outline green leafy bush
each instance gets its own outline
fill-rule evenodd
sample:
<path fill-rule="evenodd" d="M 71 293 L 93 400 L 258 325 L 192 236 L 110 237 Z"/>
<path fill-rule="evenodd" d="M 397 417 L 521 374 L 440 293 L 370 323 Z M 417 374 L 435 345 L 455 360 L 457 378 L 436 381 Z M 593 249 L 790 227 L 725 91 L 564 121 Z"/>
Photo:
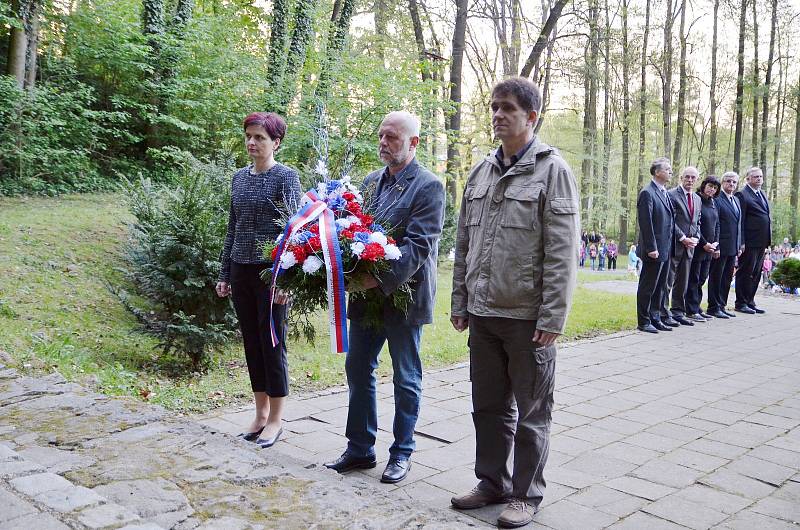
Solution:
<path fill-rule="evenodd" d="M 778 262 L 772 273 L 772 279 L 778 284 L 793 290 L 800 288 L 800 260 L 793 258 L 788 258 Z"/>
<path fill-rule="evenodd" d="M 220 267 L 219 258 L 226 232 L 229 202 L 229 178 L 233 169 L 230 164 L 201 163 L 186 152 L 183 165 L 169 184 L 156 184 L 145 178 L 128 185 L 129 207 L 135 219 L 130 228 L 130 242 L 125 254 L 126 267 L 124 271 L 137 297 L 131 296 L 123 290 L 117 290 L 118 295 L 128 309 L 136 315 L 146 331 L 158 337 L 165 353 L 173 351 L 185 353 L 191 361 L 194 371 L 203 368 L 211 347 L 225 341 L 232 335 L 236 322 L 229 300 L 217 297 L 214 288 Z"/>

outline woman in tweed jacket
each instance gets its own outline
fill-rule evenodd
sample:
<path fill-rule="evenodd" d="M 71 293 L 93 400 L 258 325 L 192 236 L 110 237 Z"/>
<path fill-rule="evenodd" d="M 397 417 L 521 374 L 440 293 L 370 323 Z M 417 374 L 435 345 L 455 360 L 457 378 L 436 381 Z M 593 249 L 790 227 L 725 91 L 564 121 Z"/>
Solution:
<path fill-rule="evenodd" d="M 282 231 L 279 209 L 283 206 L 292 212 L 299 201 L 301 190 L 297 171 L 275 161 L 274 154 L 278 149 L 286 131 L 286 122 L 278 114 L 258 112 L 249 115 L 244 121 L 245 142 L 252 164 L 235 172 L 232 181 L 231 203 L 227 233 L 221 258 L 221 270 L 216 290 L 220 297 L 231 296 L 242 334 L 248 369 L 256 406 L 255 417 L 246 432 L 240 435 L 246 440 L 255 442 L 264 447 L 269 447 L 277 441 L 282 431 L 282 413 L 288 391 L 288 367 L 285 341 L 286 331 L 286 295 L 276 292 L 275 301 L 270 300 L 269 286 L 260 278 L 261 272 L 272 265 L 263 258 L 262 248 L 266 242 L 274 241 Z M 279 345 L 273 348 L 270 333 L 270 304 L 279 339 Z"/>

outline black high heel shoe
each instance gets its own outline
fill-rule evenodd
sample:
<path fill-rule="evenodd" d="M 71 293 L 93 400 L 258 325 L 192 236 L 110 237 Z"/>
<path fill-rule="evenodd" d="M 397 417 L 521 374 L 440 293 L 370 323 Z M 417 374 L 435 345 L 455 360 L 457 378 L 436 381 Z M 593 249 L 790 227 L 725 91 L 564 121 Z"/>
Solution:
<path fill-rule="evenodd" d="M 259 437 L 263 431 L 266 425 L 254 432 L 244 433 L 237 434 L 237 437 L 241 438 L 246 441 L 251 442 L 255 442 Z"/>

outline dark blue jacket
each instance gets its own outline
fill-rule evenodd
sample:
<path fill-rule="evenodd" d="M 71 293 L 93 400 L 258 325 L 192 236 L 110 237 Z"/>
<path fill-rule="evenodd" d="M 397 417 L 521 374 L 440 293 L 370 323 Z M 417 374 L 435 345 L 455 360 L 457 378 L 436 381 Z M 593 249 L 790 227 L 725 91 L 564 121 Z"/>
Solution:
<path fill-rule="evenodd" d="M 672 247 L 675 214 L 672 205 L 669 200 L 658 188 L 652 181 L 643 188 L 639 194 L 637 204 L 637 217 L 639 225 L 639 241 L 637 247 L 637 254 L 643 261 L 667 261 L 671 255 Z M 657 259 L 650 258 L 647 254 L 658 249 L 659 255 Z"/>
<path fill-rule="evenodd" d="M 404 282 L 412 280 L 413 300 L 409 306 L 407 316 L 398 313 L 387 305 L 385 312 L 385 319 L 400 319 L 411 325 L 427 324 L 433 322 L 433 309 L 435 300 L 437 273 L 438 245 L 444 222 L 445 199 L 444 188 L 438 176 L 419 165 L 415 158 L 398 176 L 397 182 L 388 189 L 382 190 L 374 205 L 377 222 L 386 222 L 395 229 L 393 233 L 402 254 L 400 259 L 390 261 L 391 269 L 380 276 L 380 290 L 387 295 L 392 293 Z M 362 318 L 365 312 L 365 301 L 351 298 L 348 309 L 348 317 L 355 320 Z M 385 168 L 368 174 L 361 187 L 365 190 L 376 189 L 384 172 Z"/>
<path fill-rule="evenodd" d="M 718 197 L 714 199 L 719 216 L 720 232 L 718 249 L 722 258 L 736 255 L 743 242 L 742 237 L 741 208 L 738 197 L 734 195 L 733 199 L 738 209 L 733 206 L 727 196 L 722 192 Z"/>
<path fill-rule="evenodd" d="M 736 195 L 740 201 L 742 212 L 742 219 L 744 243 L 747 246 L 757 248 L 765 248 L 771 246 L 771 223 L 769 205 L 765 206 L 763 202 L 759 200 L 755 193 L 747 184 L 743 189 L 737 192 Z M 762 189 L 761 194 L 766 202 L 766 197 Z"/>

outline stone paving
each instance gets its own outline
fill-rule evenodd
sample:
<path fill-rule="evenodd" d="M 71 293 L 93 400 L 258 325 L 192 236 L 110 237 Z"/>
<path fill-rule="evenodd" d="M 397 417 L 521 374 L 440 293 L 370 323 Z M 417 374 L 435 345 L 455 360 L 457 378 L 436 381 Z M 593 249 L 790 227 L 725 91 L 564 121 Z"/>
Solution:
<path fill-rule="evenodd" d="M 765 315 L 741 315 L 656 335 L 628 332 L 559 347 L 550 460 L 544 473 L 549 486 L 532 528 L 572 529 L 617 528 L 623 529 L 716 528 L 741 529 L 797 529 L 800 522 L 800 307 L 799 301 L 760 296 L 759 304 L 768 311 Z M 370 491 L 383 493 L 398 501 L 447 509 L 451 495 L 474 487 L 474 447 L 468 366 L 462 365 L 426 374 L 412 470 L 407 480 L 395 486 L 377 482 L 383 467 L 351 473 L 345 479 L 367 484 Z M 339 455 L 345 447 L 346 391 L 342 388 L 325 395 L 291 397 L 282 440 L 267 452 L 304 461 L 317 476 L 332 475 L 320 464 Z M 376 450 L 381 464 L 388 460 L 393 410 L 392 383 L 379 384 L 379 430 Z M 233 435 L 252 420 L 252 408 L 218 411 L 197 420 L 214 430 Z M 493 525 L 503 506 L 463 512 L 487 527 Z M 613 281 L 595 287 L 628 293 L 636 283 Z"/>

